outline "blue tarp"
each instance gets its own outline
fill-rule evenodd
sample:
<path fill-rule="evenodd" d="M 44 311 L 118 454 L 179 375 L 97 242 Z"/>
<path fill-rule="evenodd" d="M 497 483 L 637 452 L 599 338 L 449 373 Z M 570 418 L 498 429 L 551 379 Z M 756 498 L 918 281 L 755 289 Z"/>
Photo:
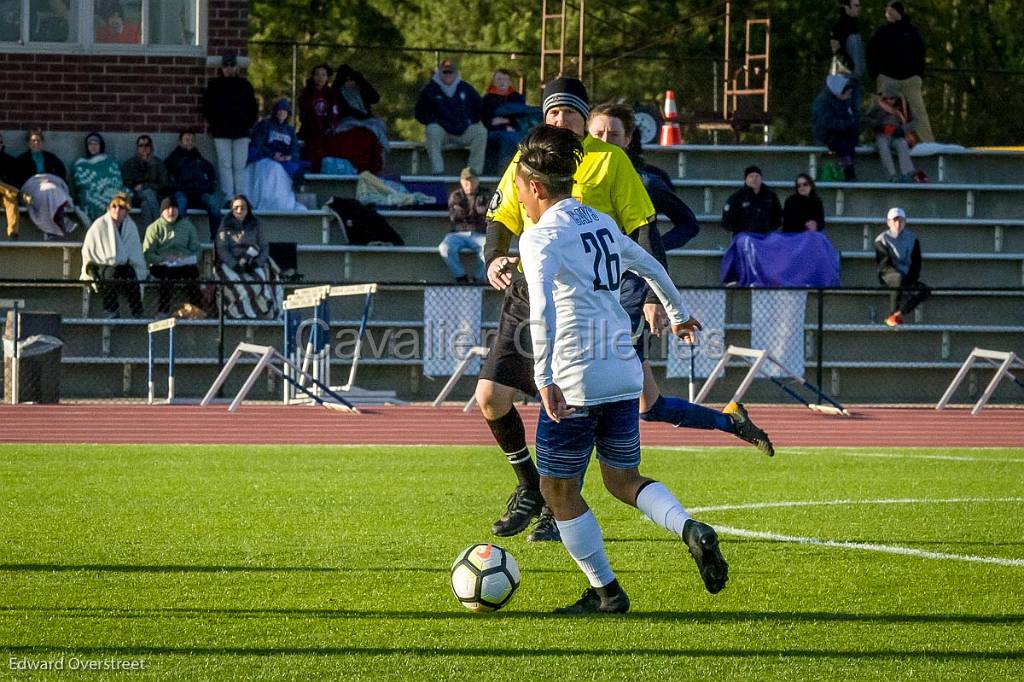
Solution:
<path fill-rule="evenodd" d="M 745 287 L 760 286 L 830 287 L 839 285 L 839 255 L 825 234 L 818 232 L 807 231 L 796 233 L 771 232 L 767 234 L 737 233 L 723 257 L 720 272 L 722 282 Z"/>

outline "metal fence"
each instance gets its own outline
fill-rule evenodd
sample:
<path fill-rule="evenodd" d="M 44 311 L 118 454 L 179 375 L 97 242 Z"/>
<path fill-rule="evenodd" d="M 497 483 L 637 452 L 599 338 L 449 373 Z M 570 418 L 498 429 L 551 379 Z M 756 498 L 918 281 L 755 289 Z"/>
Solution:
<path fill-rule="evenodd" d="M 416 98 L 443 56 L 456 59 L 463 78 L 484 93 L 496 68 L 509 70 L 530 104 L 540 105 L 539 54 L 519 51 L 472 50 L 463 48 L 422 48 L 267 41 L 251 41 L 250 46 L 250 76 L 267 108 L 280 96 L 298 96 L 312 68 L 324 62 L 335 68 L 346 63 L 361 71 L 382 95 L 374 113 L 385 118 L 392 139 L 421 140 L 424 133 L 412 114 Z M 612 100 L 660 109 L 667 89 L 674 89 L 682 118 L 703 117 L 720 109 L 723 60 L 713 57 L 625 53 L 621 55 L 587 54 L 584 76 L 593 103 Z M 969 146 L 1020 145 L 1019 131 L 1006 123 L 1017 115 L 1017 93 L 1024 89 L 1024 72 L 930 68 L 924 81 L 924 96 L 933 128 L 939 140 Z M 798 61 L 775 58 L 772 63 L 770 106 L 772 118 L 772 141 L 779 144 L 805 144 L 810 142 L 810 105 L 823 87 L 829 65 L 827 61 Z M 716 133 L 686 129 L 686 142 L 709 142 Z M 739 135 L 743 142 L 760 142 L 764 136 L 760 129 Z M 862 108 L 868 108 L 874 82 L 866 84 Z M 990 106 L 996 101 L 1012 108 Z"/>
<path fill-rule="evenodd" d="M 783 366 L 835 396 L 858 402 L 934 402 L 974 346 L 1024 355 L 1024 289 L 938 289 L 897 328 L 886 327 L 891 291 L 879 288 L 805 289 L 747 289 L 699 287 L 682 289 L 685 301 L 706 327 L 695 350 L 661 336 L 647 339 L 647 355 L 670 391 L 685 395 L 689 380 L 702 382 L 729 346 L 765 349 Z M 144 400 L 147 394 L 148 324 L 163 317 L 156 284 L 144 284 L 142 313 L 130 311 L 122 298 L 120 316 L 110 317 L 96 294 L 78 282 L 0 280 L 0 306 L 6 322 L 15 303 L 22 312 L 19 332 L 21 400 Z M 402 399 L 430 400 L 470 349 L 489 346 L 500 311 L 501 294 L 488 288 L 411 282 L 382 284 L 373 301 L 366 328 L 359 334 L 364 302 L 360 297 L 341 297 L 330 300 L 330 331 L 324 348 L 339 377 L 346 376 L 355 354 L 360 354 L 358 384 L 366 388 L 395 390 Z M 280 317 L 249 319 L 232 317 L 223 281 L 202 280 L 204 319 L 180 320 L 173 337 L 178 397 L 197 398 L 205 392 L 227 357 L 240 341 L 283 348 L 284 326 Z M 156 393 L 161 394 L 168 368 L 167 336 L 154 336 Z M 732 361 L 712 400 L 725 399 L 742 376 L 743 361 Z M 451 399 L 468 399 L 480 362 L 474 359 Z M 13 327 L 5 324 L 4 382 L 9 403 Z M 281 399 L 280 381 L 267 377 L 252 394 L 252 398 Z M 758 382 L 752 398 L 776 402 L 786 396 L 767 382 Z M 996 401 L 1024 402 L 1024 392 L 1011 384 L 996 393 Z M 60 347 L 32 346 L 31 336 L 59 338 Z M 982 380 L 975 371 L 963 398 L 976 391 Z M 244 377 L 240 374 L 224 390 L 233 391 Z M 172 311 L 184 301 L 183 296 L 172 303 Z"/>

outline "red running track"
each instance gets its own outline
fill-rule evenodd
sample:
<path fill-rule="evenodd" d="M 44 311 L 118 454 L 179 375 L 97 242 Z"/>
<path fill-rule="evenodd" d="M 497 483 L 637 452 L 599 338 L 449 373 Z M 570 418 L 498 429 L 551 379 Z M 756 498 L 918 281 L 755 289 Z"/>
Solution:
<path fill-rule="evenodd" d="M 92 404 L 0 406 L 0 442 L 24 443 L 285 444 L 364 444 L 493 445 L 492 437 L 478 412 L 463 413 L 458 407 L 403 406 L 366 408 L 358 415 L 304 406 L 244 405 L 232 415 L 224 404 L 207 407 Z M 812 413 L 798 406 L 750 406 L 751 417 L 768 432 L 777 446 L 984 447 L 1024 447 L 1024 408 L 991 408 L 972 418 L 967 408 L 940 411 L 924 408 L 852 408 L 853 417 L 836 417 Z M 643 423 L 641 430 L 644 446 L 729 446 L 738 443 L 734 438 L 720 432 L 673 428 L 667 425 Z M 536 425 L 537 406 L 519 407 L 531 435 Z"/>

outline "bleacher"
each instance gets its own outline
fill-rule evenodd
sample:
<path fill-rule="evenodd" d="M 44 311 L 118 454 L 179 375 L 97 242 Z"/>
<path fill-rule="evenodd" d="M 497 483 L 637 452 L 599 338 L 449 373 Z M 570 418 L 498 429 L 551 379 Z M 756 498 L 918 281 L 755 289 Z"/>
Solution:
<path fill-rule="evenodd" d="M 860 158 L 857 183 L 818 183 L 826 206 L 827 232 L 841 256 L 843 292 L 828 292 L 825 303 L 823 387 L 847 402 L 934 402 L 973 346 L 1024 352 L 1024 185 L 1013 184 L 1024 154 L 973 149 L 914 159 L 933 179 L 929 184 L 899 185 L 882 182 L 880 164 L 870 152 Z M 80 268 L 80 241 L 46 242 L 23 214 L 19 242 L 0 237 L 0 279 L 68 280 L 59 287 L 0 285 L 0 300 L 18 300 L 31 309 L 58 310 L 64 317 L 64 395 L 69 398 L 139 397 L 145 394 L 146 320 L 104 320 L 98 298 L 76 281 Z M 406 242 L 404 247 L 350 245 L 337 221 L 326 211 L 258 214 L 271 241 L 297 242 L 299 267 L 308 282 L 402 282 L 403 286 L 384 286 L 374 305 L 371 328 L 380 338 L 386 331 L 422 327 L 422 286 L 450 284 L 450 277 L 435 247 L 450 227 L 445 211 L 422 209 L 381 211 Z M 728 195 L 741 185 L 742 168 L 753 162 L 763 167 L 767 183 L 785 200 L 796 172 L 817 170 L 828 159 L 823 147 L 722 146 L 648 148 L 646 160 L 668 170 L 680 195 L 700 217 L 702 232 L 687 248 L 670 252 L 670 271 L 679 286 L 718 286 L 720 258 L 731 236 L 720 228 L 721 207 Z M 884 226 L 884 211 L 895 204 L 904 207 L 925 251 L 922 278 L 935 289 L 1004 288 L 998 293 L 939 291 L 904 328 L 894 332 L 882 324 L 889 296 L 877 288 L 871 240 Z M 199 396 L 217 373 L 222 333 L 216 320 L 183 323 L 177 336 L 178 395 Z M 365 388 L 395 389 L 405 399 L 430 399 L 444 382 L 423 378 L 420 360 L 387 353 L 362 361 L 358 383 Z M 440 180 L 453 188 L 466 156 L 462 150 L 446 151 L 446 177 L 422 176 L 427 156 L 419 143 L 395 142 L 389 160 L 388 173 L 409 181 Z M 227 354 L 241 340 L 280 345 L 281 323 L 228 321 L 222 332 Z M 749 293 L 730 291 L 726 319 L 726 342 L 743 346 L 750 338 Z M 304 190 L 316 194 L 320 206 L 332 196 L 355 196 L 356 176 L 309 175 Z M 807 297 L 806 354 L 809 379 L 816 379 L 817 303 L 814 293 Z M 501 295 L 488 290 L 484 295 L 484 328 L 494 328 Z M 359 314 L 342 306 L 331 314 L 338 328 L 355 329 Z M 742 373 L 730 372 L 711 398 L 720 401 L 730 395 Z M 779 400 L 778 390 L 756 381 L 752 400 Z M 263 379 L 253 397 L 278 398 L 280 385 Z M 1021 400 L 1018 388 L 1008 385 L 996 393 L 995 401 Z M 685 393 L 685 381 L 671 379 L 662 385 L 670 392 Z M 197 211 L 192 217 L 201 235 L 206 233 L 206 215 Z M 474 380 L 466 378 L 453 396 L 468 397 Z M 146 287 L 147 309 L 154 309 L 155 292 Z M 493 186 L 496 178 L 483 178 L 483 186 Z M 987 374 L 973 381 L 984 386 Z"/>

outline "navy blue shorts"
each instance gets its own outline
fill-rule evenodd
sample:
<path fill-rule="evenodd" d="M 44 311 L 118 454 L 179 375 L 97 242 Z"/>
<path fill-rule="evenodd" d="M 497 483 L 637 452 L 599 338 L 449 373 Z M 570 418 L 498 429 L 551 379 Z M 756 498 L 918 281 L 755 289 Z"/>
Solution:
<path fill-rule="evenodd" d="M 575 415 L 563 419 L 558 423 L 551 420 L 542 407 L 537 429 L 536 440 L 537 467 L 541 475 L 551 478 L 570 479 L 581 477 L 586 470 L 596 444 L 598 459 L 604 464 L 617 469 L 634 469 L 640 466 L 639 416 L 639 399 L 630 399 L 586 407 L 577 407 Z"/>

